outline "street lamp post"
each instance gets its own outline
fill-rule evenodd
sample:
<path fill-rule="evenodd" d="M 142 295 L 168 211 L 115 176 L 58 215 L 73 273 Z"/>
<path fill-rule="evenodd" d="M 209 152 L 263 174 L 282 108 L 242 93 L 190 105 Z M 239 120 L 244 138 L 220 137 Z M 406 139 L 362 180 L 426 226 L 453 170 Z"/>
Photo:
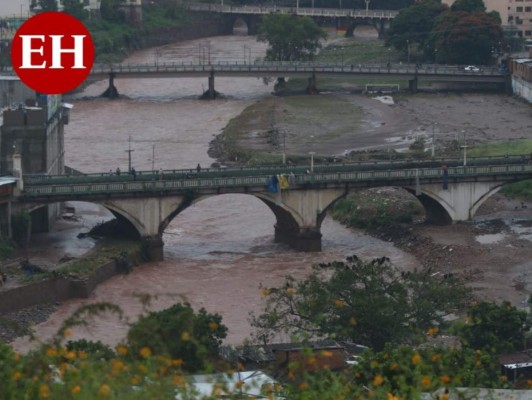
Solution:
<path fill-rule="evenodd" d="M 435 125 L 437 125 L 437 122 L 434 122 L 432 128 L 432 141 L 431 156 L 434 157 L 435 155 Z"/>
<path fill-rule="evenodd" d="M 131 153 L 135 151 L 131 149 L 131 136 L 129 136 L 129 146 L 128 150 L 124 150 L 128 153 L 128 172 L 131 172 L 131 167 L 132 169 L 131 162 Z"/>
<path fill-rule="evenodd" d="M 466 138 L 467 132 L 464 130 L 462 130 L 463 136 L 464 137 L 463 141 L 464 145 L 460 147 L 463 148 L 463 166 L 466 166 L 467 164 L 467 136 Z"/>
<path fill-rule="evenodd" d="M 410 43 L 408 39 L 406 40 L 407 46 L 407 61 L 409 65 L 410 62 Z"/>
<path fill-rule="evenodd" d="M 310 172 L 313 172 L 314 170 L 314 158 L 315 152 L 311 151 L 310 153 L 309 151 L 310 159 Z"/>
<path fill-rule="evenodd" d="M 365 0 L 366 8 L 366 14 L 369 10 L 369 4 L 371 0 Z"/>

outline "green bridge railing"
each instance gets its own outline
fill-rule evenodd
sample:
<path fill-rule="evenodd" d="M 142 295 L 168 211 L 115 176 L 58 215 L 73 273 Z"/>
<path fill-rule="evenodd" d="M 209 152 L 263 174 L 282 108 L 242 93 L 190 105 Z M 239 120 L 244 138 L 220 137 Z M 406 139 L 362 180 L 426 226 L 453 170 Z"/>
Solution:
<path fill-rule="evenodd" d="M 106 194 L 138 194 L 143 192 L 150 195 L 156 192 L 160 195 L 167 193 L 207 190 L 227 189 L 244 187 L 267 191 L 271 175 L 211 177 L 205 176 L 201 173 L 194 176 L 182 178 L 169 178 L 165 176 L 158 180 L 132 180 L 117 182 L 113 181 L 88 183 L 70 183 L 58 184 L 54 183 L 26 184 L 20 197 L 24 199 L 48 197 L 78 197 Z M 444 169 L 440 167 L 426 168 L 402 169 L 375 171 L 343 171 L 315 172 L 300 174 L 285 174 L 289 183 L 288 189 L 298 189 L 307 186 L 327 184 L 338 185 L 365 183 L 365 186 L 379 186 L 389 182 L 410 184 L 416 179 L 423 183 L 443 180 Z M 532 178 L 532 164 L 528 163 L 522 164 L 512 164 L 500 165 L 448 167 L 449 184 L 455 181 L 473 181 L 484 178 L 501 181 Z"/>

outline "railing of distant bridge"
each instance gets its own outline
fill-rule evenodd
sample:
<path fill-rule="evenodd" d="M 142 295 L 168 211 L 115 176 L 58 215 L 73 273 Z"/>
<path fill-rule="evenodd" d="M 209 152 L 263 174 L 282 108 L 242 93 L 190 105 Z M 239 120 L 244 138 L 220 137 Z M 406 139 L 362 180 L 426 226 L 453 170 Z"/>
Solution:
<path fill-rule="evenodd" d="M 264 186 L 267 191 L 270 175 L 258 176 L 230 177 L 204 178 L 200 175 L 190 178 L 167 180 L 88 183 L 86 184 L 43 185 L 26 186 L 22 195 L 23 197 L 64 196 L 85 194 L 90 195 L 120 193 L 151 192 L 180 192 L 203 189 Z M 293 189 L 310 184 L 333 183 L 337 184 L 346 183 L 366 182 L 409 181 L 416 178 L 423 180 L 441 179 L 443 175 L 443 168 L 410 169 L 377 171 L 333 172 L 327 173 L 312 173 L 289 176 Z M 524 164 L 520 165 L 470 166 L 447 168 L 449 179 L 455 179 L 479 178 L 485 176 L 493 176 L 522 175 L 526 178 L 532 177 L 532 164 Z"/>

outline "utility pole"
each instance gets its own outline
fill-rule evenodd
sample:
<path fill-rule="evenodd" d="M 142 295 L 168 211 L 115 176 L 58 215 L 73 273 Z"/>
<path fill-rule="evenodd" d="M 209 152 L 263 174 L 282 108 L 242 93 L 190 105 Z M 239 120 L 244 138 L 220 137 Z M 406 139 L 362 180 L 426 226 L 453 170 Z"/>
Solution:
<path fill-rule="evenodd" d="M 128 154 L 128 172 L 131 172 L 131 167 L 132 169 L 131 162 L 131 153 L 135 151 L 131 149 L 131 136 L 129 136 L 129 147 L 126 151 Z"/>
<path fill-rule="evenodd" d="M 152 171 L 155 171 L 154 167 L 155 159 L 155 144 L 152 144 Z"/>

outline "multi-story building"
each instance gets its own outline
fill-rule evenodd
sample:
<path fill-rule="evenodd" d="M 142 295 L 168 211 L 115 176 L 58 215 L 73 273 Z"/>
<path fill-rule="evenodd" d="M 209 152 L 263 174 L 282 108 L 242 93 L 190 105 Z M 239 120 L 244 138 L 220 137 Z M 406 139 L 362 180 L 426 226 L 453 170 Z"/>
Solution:
<path fill-rule="evenodd" d="M 40 174 L 59 175 L 64 173 L 64 126 L 68 121 L 68 105 L 63 104 L 59 95 L 41 95 L 27 87 L 17 78 L 3 75 L 0 80 L 0 97 L 2 108 L 0 119 L 0 175 L 17 176 L 21 170 L 23 174 Z M 60 213 L 60 204 L 53 204 L 36 209 L 31 213 L 33 232 L 48 231 Z M 15 160 L 19 157 L 18 169 Z"/>
<path fill-rule="evenodd" d="M 508 31 L 516 31 L 517 35 L 524 38 L 532 38 L 532 0 L 484 0 L 487 11 L 497 11 L 501 17 L 503 28 Z M 443 0 L 442 3 L 450 6 L 455 0 Z"/>

